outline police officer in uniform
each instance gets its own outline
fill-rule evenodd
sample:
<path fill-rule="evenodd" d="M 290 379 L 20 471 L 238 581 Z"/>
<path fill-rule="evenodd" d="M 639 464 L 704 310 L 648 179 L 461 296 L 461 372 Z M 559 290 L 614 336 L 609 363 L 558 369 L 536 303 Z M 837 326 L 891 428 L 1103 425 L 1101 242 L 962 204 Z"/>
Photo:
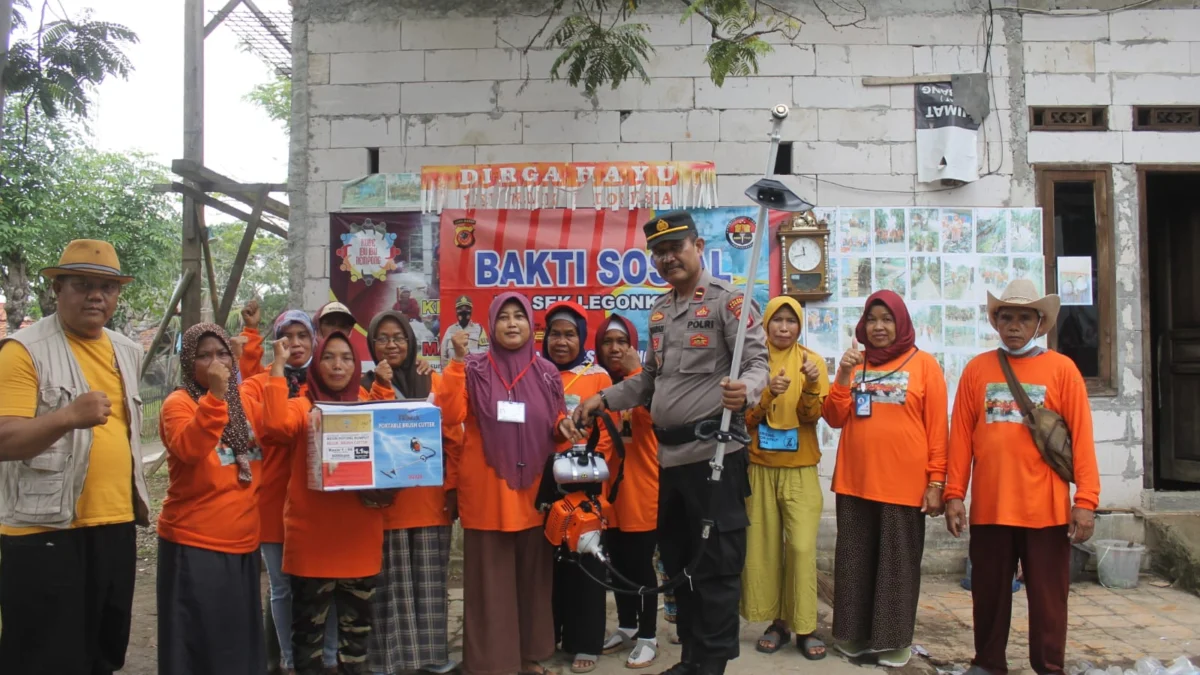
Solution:
<path fill-rule="evenodd" d="M 757 401 L 768 382 L 767 352 L 761 317 L 728 282 L 717 279 L 701 266 L 705 240 L 699 238 L 693 219 L 687 212 L 672 212 L 643 226 L 655 269 L 673 288 L 653 305 L 649 324 L 650 342 L 641 373 L 607 389 L 583 402 L 573 414 L 574 433 L 580 433 L 588 414 L 603 409 L 622 411 L 650 401 L 655 434 L 659 442 L 660 484 L 658 532 L 660 553 L 667 574 L 675 577 L 692 561 L 701 545 L 702 521 L 711 518 L 715 525 L 693 576 L 676 589 L 679 634 L 682 644 L 682 661 L 661 675 L 722 675 L 728 661 L 739 655 L 739 606 L 748 522 L 745 500 L 749 493 L 746 452 L 740 442 L 729 443 L 719 484 L 712 485 L 710 463 L 718 441 L 697 439 L 696 424 L 709 419 L 715 428 L 724 408 L 734 411 L 735 426 L 744 424 L 743 411 L 749 401 Z M 728 381 L 739 321 L 748 321 L 738 382 Z"/>
<path fill-rule="evenodd" d="M 448 365 L 451 359 L 452 347 L 452 339 L 455 334 L 465 331 L 468 335 L 468 354 L 486 353 L 488 346 L 488 338 L 481 325 L 472 321 L 473 304 L 469 296 L 463 295 L 456 300 L 455 306 L 458 322 L 450 326 L 444 334 L 441 347 L 442 365 Z"/>

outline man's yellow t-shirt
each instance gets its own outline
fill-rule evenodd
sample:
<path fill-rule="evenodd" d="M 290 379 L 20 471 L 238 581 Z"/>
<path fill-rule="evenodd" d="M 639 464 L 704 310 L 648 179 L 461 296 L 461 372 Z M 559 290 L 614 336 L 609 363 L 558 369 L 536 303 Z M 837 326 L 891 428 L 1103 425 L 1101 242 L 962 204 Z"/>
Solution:
<path fill-rule="evenodd" d="M 117 367 L 113 345 L 107 334 L 97 340 L 87 340 L 67 333 L 68 342 L 91 391 L 105 391 L 112 404 L 112 414 L 104 425 L 95 427 L 88 468 L 72 528 L 130 522 L 134 520 L 132 455 L 128 412 L 124 403 L 123 381 Z M 4 373 L 3 384 L 0 388 L 0 416 L 31 418 L 35 416 L 39 392 L 38 376 L 31 357 L 22 344 L 10 340 L 0 350 L 0 373 Z M 0 535 L 25 535 L 51 531 L 42 527 L 20 528 L 0 526 Z"/>

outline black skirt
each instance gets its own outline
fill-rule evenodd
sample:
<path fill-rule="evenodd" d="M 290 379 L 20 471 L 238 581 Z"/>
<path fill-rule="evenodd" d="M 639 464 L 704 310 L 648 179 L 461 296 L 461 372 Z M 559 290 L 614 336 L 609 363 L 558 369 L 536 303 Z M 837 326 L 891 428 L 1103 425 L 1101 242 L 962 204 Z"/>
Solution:
<path fill-rule="evenodd" d="M 174 543 L 160 538 L 157 575 L 158 651 L 159 675 L 265 675 L 267 669 L 263 625 L 260 580 L 260 554 L 256 551 L 245 554 L 223 553 Z"/>

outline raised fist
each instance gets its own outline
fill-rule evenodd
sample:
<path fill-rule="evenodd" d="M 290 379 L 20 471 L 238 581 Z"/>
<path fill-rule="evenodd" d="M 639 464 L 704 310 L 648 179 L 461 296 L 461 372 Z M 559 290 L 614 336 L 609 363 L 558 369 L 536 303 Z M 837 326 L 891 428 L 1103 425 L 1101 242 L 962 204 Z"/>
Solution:
<path fill-rule="evenodd" d="M 257 329 L 261 321 L 261 308 L 257 300 L 251 300 L 245 305 L 241 311 L 241 315 L 245 326 L 252 329 Z"/>
<path fill-rule="evenodd" d="M 66 409 L 69 415 L 71 427 L 75 429 L 87 429 L 104 425 L 112 413 L 112 405 L 106 394 L 101 391 L 90 391 L 76 398 Z"/>
<path fill-rule="evenodd" d="M 225 400 L 228 390 L 231 373 L 229 369 L 222 363 L 218 361 L 213 361 L 208 368 L 208 390 L 211 395 L 219 400 Z"/>
<path fill-rule="evenodd" d="M 245 347 L 248 342 L 248 338 L 244 336 L 238 336 L 230 339 L 230 348 L 234 362 L 240 361 Z"/>
<path fill-rule="evenodd" d="M 392 381 L 393 377 L 393 370 L 386 360 L 382 360 L 376 365 L 375 372 L 376 380 L 389 385 Z"/>
<path fill-rule="evenodd" d="M 465 331 L 459 331 L 452 336 L 451 343 L 454 353 L 454 360 L 461 360 L 466 357 L 468 348 L 469 334 Z"/>

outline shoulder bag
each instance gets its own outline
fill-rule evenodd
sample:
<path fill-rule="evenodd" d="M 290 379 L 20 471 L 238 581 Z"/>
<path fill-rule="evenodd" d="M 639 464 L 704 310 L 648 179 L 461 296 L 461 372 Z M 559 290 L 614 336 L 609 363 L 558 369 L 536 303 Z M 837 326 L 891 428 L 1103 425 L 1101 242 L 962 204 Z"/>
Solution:
<path fill-rule="evenodd" d="M 1069 428 L 1061 415 L 1044 407 L 1035 407 L 1027 393 L 1016 378 L 1006 354 L 1001 350 L 997 350 L 1001 367 L 1004 373 L 1011 393 L 1020 408 L 1024 424 L 1028 427 L 1035 443 L 1043 459 L 1060 478 L 1069 483 L 1074 483 L 1073 468 L 1073 454 Z"/>

